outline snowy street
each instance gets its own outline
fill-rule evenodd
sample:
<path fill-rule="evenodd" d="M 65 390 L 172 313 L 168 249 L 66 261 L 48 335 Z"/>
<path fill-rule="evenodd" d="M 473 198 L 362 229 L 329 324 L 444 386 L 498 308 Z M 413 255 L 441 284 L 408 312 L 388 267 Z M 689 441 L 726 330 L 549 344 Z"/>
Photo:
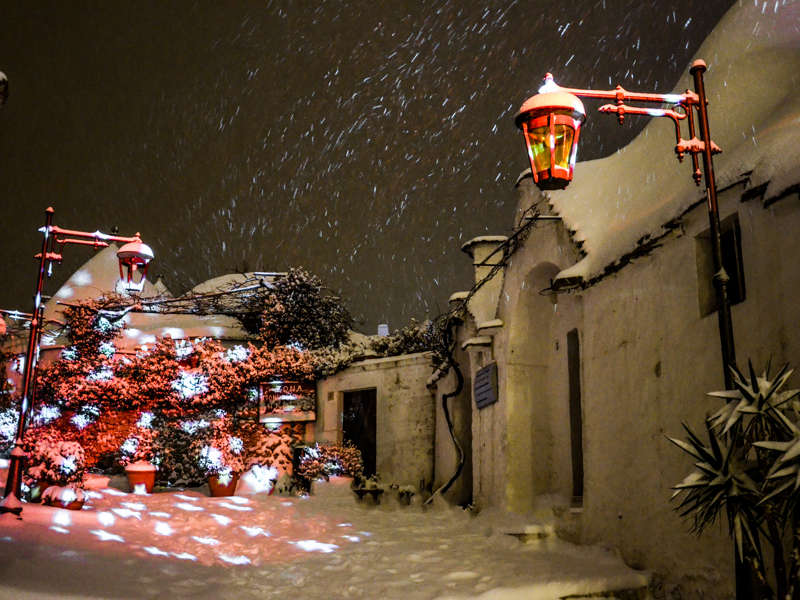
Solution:
<path fill-rule="evenodd" d="M 553 538 L 524 543 L 505 533 L 500 518 L 484 515 L 472 516 L 457 508 L 402 506 L 390 495 L 377 507 L 369 499 L 359 503 L 347 487 L 322 482 L 314 495 L 306 498 L 259 495 L 212 498 L 195 491 L 134 495 L 109 487 L 92 490 L 82 511 L 71 511 L 34 504 L 25 505 L 22 521 L 9 514 L 0 517 L 0 598 L 18 600 L 68 598 L 397 598 L 426 599 L 441 598 L 548 599 L 620 589 L 638 588 L 647 584 L 646 574 L 626 568 L 612 553 L 596 548 L 579 548 Z"/>

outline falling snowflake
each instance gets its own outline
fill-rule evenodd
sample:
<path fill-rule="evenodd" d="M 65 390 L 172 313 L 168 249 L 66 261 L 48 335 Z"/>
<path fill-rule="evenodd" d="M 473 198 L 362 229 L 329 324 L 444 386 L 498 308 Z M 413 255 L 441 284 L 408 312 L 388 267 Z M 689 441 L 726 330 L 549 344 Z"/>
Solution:
<path fill-rule="evenodd" d="M 221 469 L 223 464 L 222 461 L 222 453 L 216 448 L 207 444 L 201 450 L 198 463 L 201 469 L 208 471 L 218 471 L 220 475 L 220 483 L 222 483 L 222 473 Z"/>
<path fill-rule="evenodd" d="M 113 329 L 114 325 L 106 318 L 101 316 L 97 320 L 95 324 L 95 329 L 103 333 L 107 333 Z"/>
<path fill-rule="evenodd" d="M 175 348 L 176 356 L 179 360 L 191 355 L 194 350 L 191 340 L 175 340 Z"/>
<path fill-rule="evenodd" d="M 88 415 L 83 413 L 79 413 L 72 416 L 70 420 L 71 423 L 80 430 L 83 429 L 95 421 Z"/>
<path fill-rule="evenodd" d="M 59 469 L 64 473 L 68 475 L 75 472 L 77 469 L 76 458 L 73 456 L 66 457 L 62 457 L 59 465 Z"/>
<path fill-rule="evenodd" d="M 18 419 L 17 412 L 11 408 L 0 411 L 0 439 L 9 442 L 15 438 Z"/>

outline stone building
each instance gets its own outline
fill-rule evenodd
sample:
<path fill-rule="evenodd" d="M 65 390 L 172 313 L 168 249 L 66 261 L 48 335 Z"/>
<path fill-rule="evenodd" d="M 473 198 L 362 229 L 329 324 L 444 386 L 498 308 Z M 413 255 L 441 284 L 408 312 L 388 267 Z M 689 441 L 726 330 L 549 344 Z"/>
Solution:
<path fill-rule="evenodd" d="M 530 234 L 511 256 L 494 250 L 504 242 L 504 236 L 477 237 L 462 248 L 473 258 L 476 282 L 485 278 L 494 262 L 505 265 L 468 300 L 469 317 L 458 333 L 458 360 L 467 381 L 463 393 L 448 402 L 468 457 L 461 479 L 448 493 L 449 499 L 524 514 L 554 514 L 563 535 L 577 541 L 615 546 L 630 565 L 649 569 L 679 583 L 687 597 L 728 597 L 733 588 L 733 548 L 722 525 L 696 538 L 670 505 L 671 488 L 691 470 L 691 461 L 667 441 L 665 435 L 682 436 L 682 421 L 700 428 L 706 415 L 720 406 L 704 393 L 724 387 L 704 189 L 695 187 L 689 166 L 673 159 L 674 129 L 665 119 L 654 119 L 633 142 L 610 157 L 576 164 L 575 179 L 565 191 L 539 192 L 527 170 L 517 181 L 518 216 L 535 214 Z M 800 362 L 800 271 L 796 259 L 800 226 L 800 98 L 800 36 L 796 27 L 800 14 L 796 2 L 765 12 L 751 3 L 733 6 L 696 54 L 708 62 L 706 80 L 712 138 L 724 151 L 715 158 L 725 266 L 732 279 L 734 333 L 739 366 L 751 359 L 756 367 Z M 457 460 L 441 414 L 441 395 L 456 386 L 452 373 L 437 387 L 436 484 L 447 480 Z M 478 389 L 494 379 L 497 385 L 488 396 Z M 688 72 L 675 89 L 691 88 Z M 459 292 L 450 301 L 463 302 L 467 292 Z"/>

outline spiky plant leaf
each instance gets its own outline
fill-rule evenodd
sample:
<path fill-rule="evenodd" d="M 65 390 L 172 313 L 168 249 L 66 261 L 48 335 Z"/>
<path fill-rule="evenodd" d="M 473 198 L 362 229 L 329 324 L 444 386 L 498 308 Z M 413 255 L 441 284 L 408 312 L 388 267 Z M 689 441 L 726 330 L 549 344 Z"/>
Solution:
<path fill-rule="evenodd" d="M 757 376 L 752 364 L 748 362 L 749 377 L 744 375 L 735 367 L 731 367 L 732 379 L 736 389 L 711 392 L 709 396 L 725 400 L 726 404 L 714 413 L 710 418 L 713 427 L 722 431 L 723 434 L 729 434 L 735 426 L 749 427 L 753 421 L 774 418 L 774 410 L 798 396 L 799 390 L 780 391 L 794 371 L 785 364 L 774 377 L 770 378 L 768 364 L 761 376 Z"/>

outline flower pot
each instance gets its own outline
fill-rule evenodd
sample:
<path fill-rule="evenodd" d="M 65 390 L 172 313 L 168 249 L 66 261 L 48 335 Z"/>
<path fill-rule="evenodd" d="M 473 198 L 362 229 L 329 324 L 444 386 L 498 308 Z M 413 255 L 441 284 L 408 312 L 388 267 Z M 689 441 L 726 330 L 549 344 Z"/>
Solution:
<path fill-rule="evenodd" d="M 317 479 L 312 483 L 311 494 L 324 497 L 350 497 L 351 491 L 353 484 L 353 477 L 341 475 L 332 475 L 327 480 L 323 479 Z"/>
<path fill-rule="evenodd" d="M 240 474 L 237 472 L 233 472 L 222 476 L 218 474 L 210 475 L 208 479 L 208 483 L 211 495 L 214 496 L 230 496 L 234 495 Z"/>
<path fill-rule="evenodd" d="M 51 485 L 45 491 L 42 495 L 43 504 L 50 506 L 72 510 L 81 510 L 84 504 L 85 498 L 81 490 L 68 487 L 63 487 Z"/>
<path fill-rule="evenodd" d="M 146 461 L 137 461 L 126 466 L 125 469 L 131 489 L 135 493 L 151 493 L 155 482 L 155 474 L 157 470 L 156 466 Z"/>

